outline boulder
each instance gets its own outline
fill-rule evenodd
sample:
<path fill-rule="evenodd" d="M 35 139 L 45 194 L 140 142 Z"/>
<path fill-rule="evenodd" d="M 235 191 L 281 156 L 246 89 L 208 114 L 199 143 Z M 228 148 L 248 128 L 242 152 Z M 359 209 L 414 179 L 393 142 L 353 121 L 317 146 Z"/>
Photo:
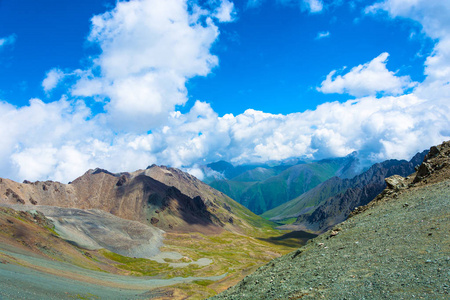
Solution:
<path fill-rule="evenodd" d="M 386 178 L 385 179 L 386 184 L 389 189 L 398 191 L 399 190 L 406 187 L 405 180 L 405 178 L 401 176 L 397 175 L 393 175 L 393 176 Z"/>

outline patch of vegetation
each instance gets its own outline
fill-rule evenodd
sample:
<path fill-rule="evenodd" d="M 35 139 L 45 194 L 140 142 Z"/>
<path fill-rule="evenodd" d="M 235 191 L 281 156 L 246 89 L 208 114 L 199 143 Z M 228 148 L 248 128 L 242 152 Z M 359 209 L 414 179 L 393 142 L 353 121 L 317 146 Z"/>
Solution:
<path fill-rule="evenodd" d="M 291 218 L 284 219 L 276 222 L 283 225 L 286 225 L 294 223 L 297 219 L 298 218 L 293 217 Z"/>
<path fill-rule="evenodd" d="M 48 226 L 44 226 L 44 228 L 51 232 L 54 236 L 59 237 L 59 234 L 55 231 L 55 227 L 54 226 L 52 227 Z"/>
<path fill-rule="evenodd" d="M 204 279 L 187 284 L 180 284 L 162 289 L 174 291 L 191 299 L 202 299 L 213 296 L 237 282 L 269 261 L 284 254 L 288 253 L 299 247 L 298 240 L 294 243 L 280 243 L 276 238 L 281 235 L 280 231 L 274 230 L 269 226 L 258 234 L 266 239 L 255 238 L 240 234 L 225 231 L 217 235 L 206 235 L 198 233 L 166 233 L 164 241 L 165 245 L 160 251 L 177 252 L 193 261 L 206 257 L 214 262 L 206 266 L 191 264 L 185 267 L 171 267 L 169 263 L 160 263 L 147 259 L 126 257 L 103 249 L 98 252 L 114 263 L 114 267 L 127 271 L 136 276 L 156 276 L 160 278 L 189 277 L 203 277 L 226 275 L 223 279 L 216 281 Z M 173 262 L 169 259 L 165 261 Z"/>
<path fill-rule="evenodd" d="M 213 283 L 215 282 L 211 280 L 196 280 L 192 282 L 192 283 L 202 286 L 208 286 L 212 284 Z"/>
<path fill-rule="evenodd" d="M 87 300 L 100 299 L 99 297 L 90 293 L 88 293 L 85 295 L 78 294 L 74 296 L 68 296 L 71 298 Z"/>
<path fill-rule="evenodd" d="M 135 258 L 127 257 L 104 249 L 98 251 L 105 257 L 113 261 L 119 263 L 115 265 L 117 268 L 130 271 L 133 275 L 142 276 L 154 276 L 167 274 L 172 268 L 170 267 L 168 263 L 161 264 L 152 260 L 141 258 Z"/>

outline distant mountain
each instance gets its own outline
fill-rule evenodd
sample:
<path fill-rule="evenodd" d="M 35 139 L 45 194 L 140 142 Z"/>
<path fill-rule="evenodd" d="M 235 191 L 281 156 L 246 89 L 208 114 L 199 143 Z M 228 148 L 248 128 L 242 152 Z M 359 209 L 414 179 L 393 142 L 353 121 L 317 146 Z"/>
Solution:
<path fill-rule="evenodd" d="M 235 166 L 228 162 L 224 161 L 220 161 L 208 164 L 203 167 L 203 171 L 206 175 L 203 181 L 208 184 L 215 181 L 225 179 L 231 179 L 238 178 L 242 176 L 242 181 L 256 181 L 251 179 L 253 175 L 257 169 L 256 173 L 266 170 L 271 174 L 269 177 L 280 173 L 293 165 L 306 163 L 297 159 L 295 160 L 290 160 L 279 162 L 275 162 L 263 164 L 246 164 Z M 267 179 L 268 177 L 264 178 Z"/>
<path fill-rule="evenodd" d="M 209 165 L 217 172 L 221 171 L 225 179 L 215 180 L 208 182 L 210 186 L 226 194 L 248 208 L 256 214 L 260 214 L 266 211 L 297 197 L 313 188 L 328 179 L 334 176 L 338 176 L 345 178 L 354 176 L 357 172 L 359 165 L 355 152 L 347 157 L 321 160 L 316 162 L 308 163 L 296 160 L 292 160 L 280 165 L 271 166 L 267 165 L 234 167 L 230 164 L 223 162 Z M 288 163 L 295 163 L 293 166 Z"/>
<path fill-rule="evenodd" d="M 279 227 L 286 229 L 304 230 L 318 233 L 323 232 L 338 223 L 343 222 L 354 208 L 366 204 L 376 197 L 386 186 L 384 179 L 393 175 L 406 176 L 414 172 L 414 168 L 422 162 L 427 152 L 425 151 L 415 155 L 409 162 L 404 160 L 390 160 L 375 164 L 365 172 L 350 179 L 345 179 L 334 177 L 322 183 L 313 189 L 290 201 L 263 214 L 262 216 L 273 221 L 289 223 L 288 219 L 297 218 L 292 224 L 286 225 Z"/>

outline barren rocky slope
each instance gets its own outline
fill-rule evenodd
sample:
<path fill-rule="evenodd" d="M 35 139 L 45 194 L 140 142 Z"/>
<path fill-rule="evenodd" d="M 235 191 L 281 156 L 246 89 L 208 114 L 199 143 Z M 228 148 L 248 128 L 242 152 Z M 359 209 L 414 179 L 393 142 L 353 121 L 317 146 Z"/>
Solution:
<path fill-rule="evenodd" d="M 90 170 L 69 184 L 49 181 L 43 182 L 31 182 L 17 183 L 8 179 L 0 179 L 0 203 L 54 206 L 70 208 L 87 209 L 99 209 L 125 219 L 138 221 L 146 224 L 150 224 L 167 231 L 195 231 L 204 233 L 213 232 L 219 232 L 223 229 L 240 232 L 253 228 L 255 221 L 269 224 L 252 213 L 222 193 L 215 190 L 194 177 L 177 169 L 153 165 L 145 170 L 141 170 L 131 173 L 114 174 L 102 169 Z"/>
<path fill-rule="evenodd" d="M 439 146 L 432 148 L 417 172 L 406 178 L 394 176 L 387 179 L 388 187 L 367 206 L 360 207 L 352 213 L 352 217 L 320 236 L 308 242 L 306 246 L 271 262 L 245 278 L 238 284 L 212 299 L 415 299 L 449 299 L 450 273 L 450 141 Z"/>

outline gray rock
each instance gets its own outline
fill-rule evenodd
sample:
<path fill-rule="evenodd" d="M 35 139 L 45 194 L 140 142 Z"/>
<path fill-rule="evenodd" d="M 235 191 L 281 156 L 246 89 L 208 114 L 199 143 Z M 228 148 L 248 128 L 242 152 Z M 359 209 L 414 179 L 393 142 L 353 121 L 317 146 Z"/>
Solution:
<path fill-rule="evenodd" d="M 388 188 L 394 190 L 398 191 L 399 190 L 406 187 L 405 180 L 405 178 L 401 176 L 397 175 L 394 175 L 392 176 L 384 179 L 386 183 Z"/>

